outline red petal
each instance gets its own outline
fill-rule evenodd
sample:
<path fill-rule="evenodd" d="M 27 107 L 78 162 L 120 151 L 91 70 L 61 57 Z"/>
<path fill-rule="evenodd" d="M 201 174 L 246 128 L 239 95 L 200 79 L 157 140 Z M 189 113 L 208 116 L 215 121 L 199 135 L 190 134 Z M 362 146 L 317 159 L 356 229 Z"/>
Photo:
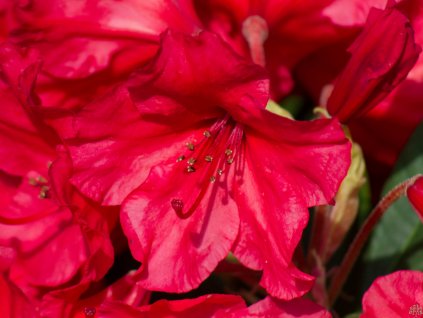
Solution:
<path fill-rule="evenodd" d="M 398 271 L 386 276 L 381 277 L 375 280 L 363 297 L 363 313 L 359 318 L 377 318 L 381 317 L 388 318 L 413 317 L 418 317 L 422 315 L 423 307 L 423 272 L 409 271 Z"/>
<path fill-rule="evenodd" d="M 53 134 L 45 135 L 40 132 L 41 125 L 32 114 L 28 110 L 23 108 L 22 104 L 27 105 L 27 101 L 32 101 L 32 87 L 38 72 L 38 62 L 32 51 L 27 52 L 16 48 L 10 45 L 3 44 L 0 48 L 0 61 L 3 80 L 0 80 L 0 100 L 2 107 L 0 114 L 0 155 L 2 159 L 0 163 L 0 169 L 14 175 L 24 176 L 28 171 L 33 170 L 43 173 L 46 171 L 48 162 L 54 157 L 54 145 L 57 140 Z"/>
<path fill-rule="evenodd" d="M 409 200 L 413 206 L 423 223 L 423 177 L 419 177 L 407 190 L 407 195 Z"/>
<path fill-rule="evenodd" d="M 332 93 L 328 101 L 328 109 L 332 116 L 336 116 L 340 121 L 345 122 L 369 110 L 375 106 L 397 85 L 404 79 L 417 60 L 421 50 L 419 46 L 415 45 L 413 31 L 406 17 L 397 10 L 391 8 L 383 11 L 376 9 L 371 10 L 366 24 L 361 34 L 349 49 L 352 55 L 351 59 L 337 80 Z"/>
<path fill-rule="evenodd" d="M 107 69 L 116 75 L 151 58 L 157 48 L 160 33 L 170 27 L 190 33 L 196 29 L 196 18 L 191 5 L 189 1 L 178 1 L 178 5 L 168 0 L 160 0 L 154 2 L 131 0 L 120 3 L 113 2 L 69 1 L 33 0 L 29 6 L 15 5 L 15 13 L 19 18 L 19 23 L 13 33 L 14 41 L 22 42 L 39 50 L 45 59 L 45 70 L 49 75 L 70 79 L 82 78 Z M 137 54 L 130 53 L 135 50 Z"/>
<path fill-rule="evenodd" d="M 169 32 L 163 36 L 161 52 L 154 64 L 151 74 L 142 71 L 136 86 L 131 88 L 131 92 L 142 113 L 148 111 L 157 114 L 161 111 L 167 113 L 166 108 L 156 102 L 168 98 L 176 99 L 185 108 L 194 113 L 211 115 L 222 112 L 222 108 L 229 112 L 233 109 L 243 107 L 245 103 L 252 104 L 256 107 L 265 108 L 268 98 L 268 81 L 264 69 L 247 61 L 239 56 L 224 42 L 215 34 L 203 32 L 194 37 L 174 32 Z M 156 108 L 152 108 L 153 101 L 157 103 Z"/>
<path fill-rule="evenodd" d="M 264 269 L 262 283 L 271 295 L 284 299 L 291 299 L 302 295 L 310 289 L 313 279 L 295 268 L 291 261 L 294 250 L 300 239 L 308 218 L 307 207 L 315 205 L 331 203 L 341 181 L 346 174 L 350 161 L 350 146 L 337 121 L 320 120 L 311 122 L 296 122 L 265 112 L 261 117 L 255 116 L 255 131 L 246 131 L 246 163 L 241 182 L 236 190 L 236 200 L 239 206 L 241 222 L 240 233 L 234 248 L 235 255 L 247 266 L 254 269 Z"/>
<path fill-rule="evenodd" d="M 11 318 L 32 317 L 37 317 L 37 314 L 35 308 L 19 289 L 8 280 L 0 274 L 0 309 L 1 307 L 3 317 Z"/>
<path fill-rule="evenodd" d="M 267 296 L 265 299 L 258 302 L 245 309 L 239 311 L 232 317 L 252 318 L 257 317 L 294 318 L 298 317 L 317 318 L 332 318 L 331 314 L 326 309 L 307 299 L 300 298 L 285 302 Z"/>
<path fill-rule="evenodd" d="M 231 190 L 225 182 L 217 182 L 209 187 L 203 198 L 193 214 L 188 219 L 182 219 L 178 217 L 171 205 L 172 199 L 181 197 L 186 198 L 197 193 L 198 180 L 193 175 L 181 175 L 178 168 L 173 165 L 156 167 L 152 171 L 147 181 L 124 202 L 121 216 L 122 226 L 128 238 L 133 255 L 142 262 L 140 282 L 144 288 L 155 290 L 161 290 L 169 292 L 182 292 L 190 290 L 196 287 L 207 278 L 217 265 L 228 253 L 238 233 L 239 221 L 238 211 L 235 204 L 229 195 Z M 163 272 L 164 267 L 173 269 Z"/>
<path fill-rule="evenodd" d="M 338 25 L 352 27 L 357 26 L 361 27 L 365 23 L 368 16 L 369 12 L 372 7 L 380 9 L 384 9 L 386 6 L 387 0 L 369 0 L 365 1 L 359 0 L 340 0 L 336 1 L 332 1 L 332 3 L 326 7 L 323 12 L 324 16 L 326 16 L 330 18 L 332 22 Z"/>

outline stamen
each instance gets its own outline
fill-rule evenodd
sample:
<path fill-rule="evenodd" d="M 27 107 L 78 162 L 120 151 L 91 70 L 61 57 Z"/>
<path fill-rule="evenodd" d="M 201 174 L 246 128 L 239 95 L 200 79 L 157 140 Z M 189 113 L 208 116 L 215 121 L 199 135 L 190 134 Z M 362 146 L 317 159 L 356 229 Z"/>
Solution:
<path fill-rule="evenodd" d="M 186 156 L 182 155 L 178 157 L 176 161 L 176 162 L 180 162 L 184 160 L 186 158 L 184 157 Z"/>
<path fill-rule="evenodd" d="M 38 184 L 37 180 L 34 178 L 30 177 L 29 179 L 28 177 L 28 183 L 33 186 L 37 186 Z"/>
<path fill-rule="evenodd" d="M 210 184 L 214 184 L 229 166 L 235 161 L 237 157 L 242 151 L 242 146 L 243 132 L 242 127 L 229 117 L 227 114 L 224 118 L 215 122 L 210 129 L 203 132 L 204 138 L 197 144 L 190 142 L 186 143 L 187 149 L 193 153 L 188 155 L 187 166 L 184 167 L 185 173 L 185 177 L 197 179 L 194 189 L 187 194 L 187 198 L 175 198 L 170 201 L 171 205 L 176 214 L 183 220 L 191 216 L 199 206 L 207 191 Z M 180 156 L 176 162 L 182 161 L 185 156 Z M 200 158 L 204 158 L 204 160 L 197 160 Z"/>
<path fill-rule="evenodd" d="M 41 176 L 39 176 L 35 178 L 33 177 L 29 177 L 28 179 L 28 183 L 32 186 L 40 188 L 40 191 L 38 197 L 41 199 L 45 199 L 50 197 L 50 188 L 48 185 L 48 180 Z"/>
<path fill-rule="evenodd" d="M 187 166 L 186 170 L 188 173 L 192 173 L 196 171 L 196 169 L 192 166 Z"/>
<path fill-rule="evenodd" d="M 49 193 L 50 189 L 49 186 L 43 185 L 40 190 L 39 197 L 40 199 L 44 199 L 49 198 L 50 194 Z"/>
<path fill-rule="evenodd" d="M 230 149 L 226 149 L 225 154 L 225 155 L 229 156 L 233 154 L 233 151 Z"/>
<path fill-rule="evenodd" d="M 194 151 L 195 148 L 193 143 L 190 142 L 186 144 L 187 148 L 191 151 Z"/>

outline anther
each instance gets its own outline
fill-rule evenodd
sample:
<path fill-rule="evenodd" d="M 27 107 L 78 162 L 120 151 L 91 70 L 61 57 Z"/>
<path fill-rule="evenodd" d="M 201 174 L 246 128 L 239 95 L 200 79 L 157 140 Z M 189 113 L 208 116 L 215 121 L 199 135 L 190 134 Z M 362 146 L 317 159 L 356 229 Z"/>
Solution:
<path fill-rule="evenodd" d="M 192 173 L 196 171 L 194 167 L 192 166 L 187 166 L 186 170 L 188 173 Z"/>
<path fill-rule="evenodd" d="M 210 131 L 207 130 L 203 132 L 203 135 L 207 138 L 211 137 L 211 135 Z"/>
<path fill-rule="evenodd" d="M 219 176 L 223 175 L 223 171 L 224 172 L 222 169 L 218 169 L 217 172 Z"/>
<path fill-rule="evenodd" d="M 227 163 L 230 164 L 232 164 L 234 162 L 234 158 L 232 157 L 231 157 L 227 159 Z"/>
<path fill-rule="evenodd" d="M 210 178 L 210 182 L 213 183 L 216 181 L 216 177 L 215 176 L 211 176 Z"/>
<path fill-rule="evenodd" d="M 228 156 L 232 155 L 233 153 L 234 152 L 230 149 L 226 149 L 225 151 L 225 155 Z"/>
<path fill-rule="evenodd" d="M 187 164 L 191 166 L 195 164 L 196 160 L 195 158 L 191 158 L 187 160 Z"/>
<path fill-rule="evenodd" d="M 42 186 L 40 190 L 39 197 L 40 199 L 44 199 L 49 198 L 49 190 L 50 190 L 48 186 Z"/>
<path fill-rule="evenodd" d="M 212 162 L 213 161 L 213 157 L 209 155 L 205 156 L 205 161 L 208 162 Z"/>
<path fill-rule="evenodd" d="M 37 182 L 42 183 L 47 183 L 48 181 L 44 178 L 42 176 L 38 176 L 40 177 L 37 177 Z"/>
<path fill-rule="evenodd" d="M 180 162 L 184 160 L 186 158 L 184 157 L 186 156 L 182 155 L 178 157 L 176 161 L 176 162 Z"/>
<path fill-rule="evenodd" d="M 186 145 L 189 150 L 192 151 L 193 151 L 195 147 L 193 143 L 189 142 L 186 144 Z"/>

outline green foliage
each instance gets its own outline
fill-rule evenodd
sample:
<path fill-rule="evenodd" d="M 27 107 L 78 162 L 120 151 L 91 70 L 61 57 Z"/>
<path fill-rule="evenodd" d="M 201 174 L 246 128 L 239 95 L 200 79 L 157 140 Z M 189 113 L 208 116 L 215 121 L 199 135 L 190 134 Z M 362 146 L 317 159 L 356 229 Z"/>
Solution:
<path fill-rule="evenodd" d="M 399 269 L 410 269 L 423 270 L 423 225 L 409 203 L 407 198 L 403 197 L 390 207 L 379 223 L 376 227 L 370 239 L 363 258 L 364 266 L 362 277 L 361 287 L 362 291 L 366 290 L 375 278 L 379 276 L 385 275 Z M 393 173 L 385 185 L 384 190 L 385 194 L 396 185 L 409 178 L 415 175 L 423 172 L 423 123 L 416 130 L 401 155 L 398 161 Z"/>

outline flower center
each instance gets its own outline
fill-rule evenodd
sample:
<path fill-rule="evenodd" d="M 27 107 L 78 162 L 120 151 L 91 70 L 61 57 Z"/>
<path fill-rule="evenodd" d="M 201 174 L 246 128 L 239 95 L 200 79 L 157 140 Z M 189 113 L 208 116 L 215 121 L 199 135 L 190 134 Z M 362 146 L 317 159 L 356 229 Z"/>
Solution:
<path fill-rule="evenodd" d="M 243 131 L 241 126 L 234 121 L 228 114 L 224 118 L 217 121 L 207 130 L 203 132 L 203 137 L 199 143 L 189 142 L 186 144 L 187 148 L 187 153 L 177 158 L 177 163 L 183 165 L 183 173 L 189 177 L 195 176 L 199 183 L 198 193 L 194 194 L 192 202 L 187 207 L 185 202 L 180 198 L 175 198 L 171 200 L 171 206 L 180 218 L 185 219 L 192 215 L 200 203 L 207 191 L 210 184 L 216 183 L 223 174 L 227 172 L 230 166 L 234 164 L 237 158 L 239 158 L 242 148 Z"/>
<path fill-rule="evenodd" d="M 250 49 L 252 59 L 255 63 L 265 67 L 265 59 L 264 44 L 268 36 L 268 28 L 266 20 L 261 17 L 257 15 L 249 17 L 245 19 L 242 25 L 242 33 L 248 44 Z"/>

